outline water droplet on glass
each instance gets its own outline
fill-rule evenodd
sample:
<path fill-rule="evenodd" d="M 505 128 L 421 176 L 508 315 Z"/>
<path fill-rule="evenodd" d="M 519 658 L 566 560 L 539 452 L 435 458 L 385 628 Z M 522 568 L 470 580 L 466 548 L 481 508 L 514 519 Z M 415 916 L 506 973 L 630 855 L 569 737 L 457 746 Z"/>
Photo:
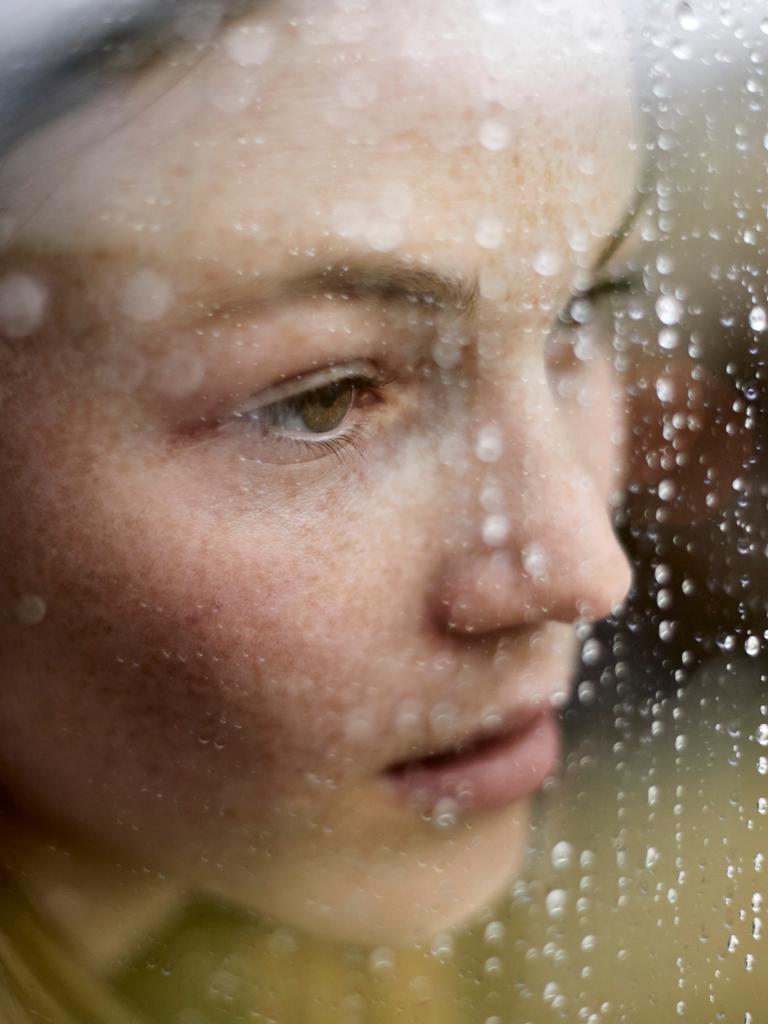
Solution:
<path fill-rule="evenodd" d="M 479 136 L 481 145 L 486 149 L 490 151 L 501 151 L 505 149 L 509 146 L 511 139 L 511 133 L 508 125 L 501 121 L 489 119 L 482 123 Z"/>
<path fill-rule="evenodd" d="M 540 580 L 546 579 L 548 571 L 548 560 L 547 555 L 543 547 L 539 544 L 535 542 L 531 542 L 523 547 L 521 554 L 522 567 L 526 575 L 533 579 Z"/>
<path fill-rule="evenodd" d="M 243 67 L 257 66 L 263 64 L 273 52 L 275 45 L 275 32 L 270 26 L 263 24 L 237 26 L 229 32 L 224 42 L 224 49 L 232 61 Z"/>
<path fill-rule="evenodd" d="M 670 620 L 664 620 L 659 623 L 658 634 L 661 640 L 668 642 L 672 640 L 675 630 L 675 623 Z"/>
<path fill-rule="evenodd" d="M 693 54 L 693 48 L 690 43 L 679 40 L 673 43 L 671 47 L 671 52 L 675 58 L 681 61 L 685 61 L 690 60 Z"/>
<path fill-rule="evenodd" d="M 24 625 L 28 626 L 32 626 L 40 624 L 46 616 L 47 608 L 45 600 L 38 595 L 32 594 L 24 594 L 18 600 L 16 606 L 16 615 L 19 622 Z"/>
<path fill-rule="evenodd" d="M 753 307 L 750 311 L 749 316 L 749 324 L 752 329 L 757 332 L 764 332 L 768 327 L 768 315 L 763 307 L 758 305 Z"/>
<path fill-rule="evenodd" d="M 745 648 L 745 652 L 750 656 L 755 657 L 760 653 L 761 647 L 761 642 L 759 637 L 755 635 L 751 635 L 746 638 L 744 646 Z"/>
<path fill-rule="evenodd" d="M 565 913 L 567 902 L 567 892 L 562 889 L 554 889 L 548 893 L 545 899 L 545 905 L 546 911 L 550 918 L 557 919 L 562 918 Z"/>
<path fill-rule="evenodd" d="M 658 486 L 658 495 L 661 500 L 666 502 L 671 500 L 674 498 L 676 491 L 675 481 L 668 479 L 661 481 Z"/>
<path fill-rule="evenodd" d="M 665 585 L 669 583 L 671 579 L 671 571 L 670 566 L 664 563 L 659 563 L 654 569 L 654 578 L 659 585 Z"/>
<path fill-rule="evenodd" d="M 488 214 L 478 219 L 475 228 L 475 240 L 480 247 L 489 250 L 498 248 L 502 243 L 504 235 L 504 226 L 500 219 L 496 216 L 492 214 Z"/>
<path fill-rule="evenodd" d="M 768 723 L 761 723 L 757 728 L 755 736 L 757 743 L 763 747 L 768 746 Z"/>
<path fill-rule="evenodd" d="M 150 322 L 161 318 L 168 312 L 173 303 L 173 291 L 165 278 L 153 270 L 141 270 L 132 276 L 124 286 L 120 300 L 121 311 L 129 318 L 139 322 Z"/>
<path fill-rule="evenodd" d="M 475 453 L 478 459 L 483 462 L 490 463 L 498 461 L 503 452 L 503 438 L 500 429 L 496 426 L 492 424 L 486 424 L 479 429 L 475 448 Z"/>
<path fill-rule="evenodd" d="M 557 870 L 562 870 L 568 868 L 571 863 L 573 855 L 573 848 L 570 842 L 563 840 L 554 845 L 551 852 L 551 860 L 553 867 Z"/>
<path fill-rule="evenodd" d="M 678 4 L 676 11 L 676 16 L 678 23 L 683 30 L 688 31 L 695 31 L 699 28 L 701 23 L 699 17 L 696 13 L 693 4 L 689 2 L 682 2 Z"/>
<path fill-rule="evenodd" d="M 603 648 L 601 642 L 594 638 L 590 638 L 584 643 L 581 656 L 582 662 L 586 665 L 593 665 L 599 662 L 603 655 Z"/>
<path fill-rule="evenodd" d="M 551 249 L 542 249 L 536 255 L 533 261 L 533 268 L 538 275 L 545 277 L 551 277 L 557 275 L 561 269 L 562 265 L 562 259 L 561 255 L 557 250 Z"/>
<path fill-rule="evenodd" d="M 684 310 L 682 304 L 675 296 L 667 295 L 662 295 L 657 301 L 655 307 L 657 316 L 660 322 L 668 326 L 672 326 L 678 324 L 682 318 Z"/>
<path fill-rule="evenodd" d="M 44 285 L 28 275 L 19 273 L 12 273 L 0 278 L 0 334 L 13 338 L 25 337 L 33 333 L 42 323 L 48 300 L 48 292 Z"/>
<path fill-rule="evenodd" d="M 595 685 L 592 681 L 586 680 L 579 683 L 577 690 L 577 695 L 579 700 L 583 705 L 587 706 L 595 702 L 597 694 L 597 690 Z"/>
<path fill-rule="evenodd" d="M 484 520 L 482 526 L 482 536 L 484 543 L 490 546 L 500 546 L 506 542 L 510 533 L 510 522 L 508 517 L 501 513 L 488 515 Z"/>
<path fill-rule="evenodd" d="M 396 958 L 394 950 L 389 947 L 377 947 L 372 950 L 369 956 L 369 965 L 372 973 L 377 976 L 382 977 L 393 975 L 396 963 Z"/>
<path fill-rule="evenodd" d="M 393 250 L 401 244 L 404 236 L 404 232 L 402 224 L 399 220 L 386 217 L 375 217 L 370 221 L 365 230 L 364 235 L 365 240 L 371 249 L 378 252 L 388 252 Z"/>

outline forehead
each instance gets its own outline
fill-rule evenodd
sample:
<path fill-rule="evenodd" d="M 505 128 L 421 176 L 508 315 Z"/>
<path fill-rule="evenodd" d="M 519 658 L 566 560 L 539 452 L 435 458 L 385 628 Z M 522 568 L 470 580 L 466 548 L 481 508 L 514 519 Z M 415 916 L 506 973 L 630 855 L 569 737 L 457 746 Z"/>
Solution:
<path fill-rule="evenodd" d="M 74 238 L 81 245 L 143 246 L 145 255 L 182 242 L 192 254 L 244 234 L 267 242 L 276 231 L 283 242 L 306 247 L 319 231 L 344 236 L 361 220 L 399 210 L 425 235 L 438 231 L 459 241 L 476 235 L 478 219 L 503 207 L 506 230 L 515 233 L 543 222 L 605 235 L 614 225 L 632 183 L 631 113 L 621 32 L 613 5 L 595 0 L 423 0 L 418 4 L 345 0 L 317 5 L 304 0 L 256 4 L 252 13 L 223 29 L 203 52 L 183 50 L 159 63 L 121 94 L 100 97 L 15 153 L 0 179 L 3 201 L 30 243 L 57 247 Z"/>

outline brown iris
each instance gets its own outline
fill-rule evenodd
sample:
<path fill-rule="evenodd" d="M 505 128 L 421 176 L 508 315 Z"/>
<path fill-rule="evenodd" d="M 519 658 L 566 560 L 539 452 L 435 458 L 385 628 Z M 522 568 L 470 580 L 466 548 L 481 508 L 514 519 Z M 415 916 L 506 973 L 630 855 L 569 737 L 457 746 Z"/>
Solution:
<path fill-rule="evenodd" d="M 336 429 L 342 424 L 350 409 L 355 396 L 356 386 L 355 381 L 347 379 L 331 383 L 288 399 L 285 404 L 288 417 L 295 425 L 312 433 L 327 433 Z"/>

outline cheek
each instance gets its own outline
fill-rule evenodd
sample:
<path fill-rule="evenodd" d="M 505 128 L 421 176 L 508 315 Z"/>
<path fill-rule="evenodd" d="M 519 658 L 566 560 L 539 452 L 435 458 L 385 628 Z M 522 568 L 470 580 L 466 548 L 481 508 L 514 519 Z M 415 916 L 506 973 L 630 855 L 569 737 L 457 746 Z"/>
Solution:
<path fill-rule="evenodd" d="M 37 585 L 49 598 L 49 618 L 15 662 L 20 690 L 34 675 L 38 699 L 16 715 L 37 754 L 17 754 L 28 762 L 40 757 L 38 788 L 45 788 L 55 757 L 39 748 L 57 749 L 66 733 L 73 755 L 60 780 L 69 797 L 81 806 L 89 797 L 77 788 L 81 779 L 93 778 L 138 821 L 159 808 L 143 806 L 141 793 L 160 793 L 190 822 L 205 816 L 205 807 L 255 822 L 282 816 L 286 805 L 303 794 L 317 806 L 329 793 L 322 780 L 360 778 L 375 769 L 380 752 L 348 743 L 351 720 L 387 721 L 412 680 L 392 681 L 391 655 L 407 658 L 414 647 L 413 623 L 420 622 L 424 555 L 419 553 L 417 502 L 387 502 L 385 481 L 367 498 L 350 483 L 348 497 L 314 504 L 309 513 L 232 514 L 219 492 L 206 502 L 206 474 L 199 468 L 160 468 L 143 453 L 134 461 L 106 461 L 101 476 L 78 477 L 78 487 L 65 487 L 66 469 L 47 467 L 49 497 L 67 512 L 53 521 L 38 507 L 27 505 L 31 533 L 24 547 L 46 553 L 45 579 Z M 45 705 L 46 721 L 31 721 Z"/>

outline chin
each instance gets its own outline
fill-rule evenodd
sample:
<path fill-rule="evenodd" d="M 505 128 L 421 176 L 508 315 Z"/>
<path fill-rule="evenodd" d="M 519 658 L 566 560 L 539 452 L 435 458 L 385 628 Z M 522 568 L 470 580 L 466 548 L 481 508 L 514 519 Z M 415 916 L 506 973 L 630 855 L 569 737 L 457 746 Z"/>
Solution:
<path fill-rule="evenodd" d="M 299 863 L 299 857 L 284 857 L 281 868 L 272 869 L 247 894 L 243 887 L 216 886 L 217 893 L 231 903 L 259 913 L 275 923 L 330 942 L 372 946 L 407 946 L 429 944 L 436 935 L 470 926 L 477 917 L 501 899 L 521 868 L 528 834 L 528 801 L 521 801 L 510 807 L 460 824 L 443 836 L 432 832 L 406 848 L 381 845 L 374 855 L 340 851 Z"/>

